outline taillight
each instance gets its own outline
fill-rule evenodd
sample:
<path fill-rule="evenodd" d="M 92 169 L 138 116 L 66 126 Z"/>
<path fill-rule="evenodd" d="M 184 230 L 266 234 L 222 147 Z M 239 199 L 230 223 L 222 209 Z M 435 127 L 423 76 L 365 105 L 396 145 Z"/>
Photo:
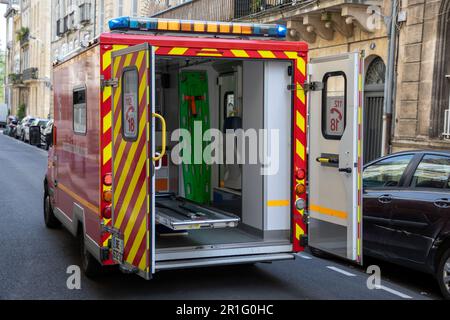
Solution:
<path fill-rule="evenodd" d="M 112 191 L 110 190 L 106 190 L 108 191 L 104 191 L 103 194 L 103 200 L 107 202 L 112 202 Z"/>
<path fill-rule="evenodd" d="M 103 178 L 103 184 L 107 186 L 111 186 L 112 184 L 112 174 L 110 173 L 106 174 L 105 174 Z"/>
<path fill-rule="evenodd" d="M 103 218 L 110 219 L 111 219 L 111 214 L 112 210 L 111 209 L 111 205 L 107 206 L 103 209 L 103 215 L 102 213 Z"/>
<path fill-rule="evenodd" d="M 295 189 L 297 195 L 299 196 L 305 193 L 306 192 L 306 188 L 305 185 L 300 183 L 299 185 L 298 183 Z"/>
<path fill-rule="evenodd" d="M 296 173 L 296 177 L 298 180 L 302 180 L 305 179 L 306 173 L 305 175 L 305 170 L 300 168 L 298 169 L 297 169 Z"/>

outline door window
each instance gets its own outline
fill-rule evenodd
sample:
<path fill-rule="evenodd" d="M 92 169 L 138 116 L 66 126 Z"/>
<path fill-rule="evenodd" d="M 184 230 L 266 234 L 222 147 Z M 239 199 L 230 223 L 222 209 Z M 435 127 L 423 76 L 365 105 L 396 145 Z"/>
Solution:
<path fill-rule="evenodd" d="M 87 126 L 87 122 L 86 99 L 86 87 L 82 86 L 74 89 L 73 92 L 73 129 L 75 133 L 80 134 L 86 134 Z"/>
<path fill-rule="evenodd" d="M 397 187 L 405 170 L 413 157 L 412 153 L 407 155 L 403 155 L 391 157 L 380 161 L 374 164 L 369 166 L 364 170 L 363 177 L 363 184 L 364 188 L 376 188 Z"/>
<path fill-rule="evenodd" d="M 422 188 L 445 189 L 450 189 L 450 157 L 435 155 L 425 155 L 418 166 L 415 172 L 411 183 L 411 187 Z"/>
<path fill-rule="evenodd" d="M 322 103 L 322 134 L 327 139 L 340 140 L 344 132 L 346 125 L 346 78 L 344 72 L 331 72 L 324 75 L 323 81 L 324 85 Z"/>
<path fill-rule="evenodd" d="M 137 140 L 139 127 L 138 129 L 138 72 L 137 68 L 134 67 L 130 68 L 125 68 L 122 78 L 123 95 L 122 96 L 122 119 L 123 121 L 122 132 L 124 139 L 129 141 L 133 141 Z"/>

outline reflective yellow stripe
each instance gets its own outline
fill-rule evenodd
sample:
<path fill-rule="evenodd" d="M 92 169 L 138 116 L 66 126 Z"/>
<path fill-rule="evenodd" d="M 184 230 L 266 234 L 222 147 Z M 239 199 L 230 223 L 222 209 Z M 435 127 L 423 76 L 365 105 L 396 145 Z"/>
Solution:
<path fill-rule="evenodd" d="M 138 146 L 139 142 L 142 137 L 143 131 L 145 127 L 146 119 L 146 111 L 142 116 L 139 124 L 140 130 L 138 141 L 134 142 L 131 147 L 127 156 L 125 164 L 122 169 L 118 182 L 114 191 L 114 205 L 116 205 L 127 175 L 129 172 L 131 164 L 135 156 L 136 150 Z M 139 164 L 142 158 L 145 158 L 145 152 L 142 152 L 139 159 Z M 138 175 L 137 171 L 141 171 L 136 169 L 133 178 Z M 128 191 L 135 188 L 130 186 L 128 186 Z M 116 168 L 116 160 L 114 160 L 115 166 Z M 115 173 L 117 170 L 115 167 Z"/>
<path fill-rule="evenodd" d="M 267 58 L 275 58 L 275 56 L 273 52 L 271 51 L 262 50 L 258 50 L 258 53 L 262 56 L 260 57 Z"/>
<path fill-rule="evenodd" d="M 103 122 L 103 133 L 106 133 L 111 127 L 112 116 L 111 115 L 111 110 L 105 117 L 104 115 Z"/>
<path fill-rule="evenodd" d="M 174 47 L 176 48 L 172 48 L 169 52 L 169 55 L 183 55 L 188 49 L 189 48 L 178 47 Z"/>
<path fill-rule="evenodd" d="M 276 207 L 289 206 L 289 200 L 268 200 L 267 202 L 267 206 L 270 207 Z"/>
<path fill-rule="evenodd" d="M 143 59 L 145 55 L 146 52 L 144 51 L 140 51 L 138 54 L 138 56 L 136 60 L 136 66 L 138 70 L 140 70 L 142 65 Z"/>
<path fill-rule="evenodd" d="M 303 160 L 305 160 L 305 148 L 303 144 L 297 139 L 296 142 L 296 152 L 299 157 Z"/>
<path fill-rule="evenodd" d="M 142 169 L 143 169 L 145 162 L 146 156 L 143 151 L 139 159 L 131 180 L 129 185 L 127 187 L 125 197 L 123 198 L 123 202 L 117 215 L 117 219 L 115 221 L 115 227 L 120 228 L 130 201 L 135 190 L 138 179 Z M 123 186 L 125 180 L 129 173 L 130 175 L 129 168 L 132 159 L 126 162 L 126 164 L 123 169 L 121 177 L 119 179 L 120 191 L 114 193 L 114 205 L 115 207 L 120 196 L 120 192 Z"/>
<path fill-rule="evenodd" d="M 304 231 L 296 222 L 295 227 L 296 239 L 299 240 L 301 235 L 305 234 L 304 233 Z"/>
<path fill-rule="evenodd" d="M 111 142 L 104 148 L 103 153 L 103 165 L 105 165 L 111 158 L 112 147 L 112 143 Z"/>
<path fill-rule="evenodd" d="M 312 203 L 309 207 L 310 210 L 321 214 L 331 216 L 342 219 L 347 219 L 347 212 L 324 207 L 313 204 Z"/>
<path fill-rule="evenodd" d="M 133 208 L 132 212 L 126 226 L 124 233 L 124 238 L 125 242 L 128 241 L 129 236 L 134 226 L 139 213 L 146 197 L 147 189 L 146 184 L 145 182 L 143 186 L 142 186 L 137 199 L 136 203 Z"/>
<path fill-rule="evenodd" d="M 129 53 L 131 54 L 127 54 L 125 59 L 124 66 L 125 67 L 131 66 L 130 65 L 133 55 L 133 53 Z"/>
<path fill-rule="evenodd" d="M 234 56 L 236 57 L 247 58 L 249 57 L 248 53 L 244 50 L 240 50 L 232 49 L 231 51 Z"/>
<path fill-rule="evenodd" d="M 302 116 L 298 110 L 296 112 L 296 123 L 298 127 L 299 127 L 302 132 L 305 132 L 305 119 L 303 115 Z"/>
<path fill-rule="evenodd" d="M 127 258 L 127 262 L 132 263 L 135 257 L 143 238 L 145 235 L 147 227 L 147 222 L 144 218 L 140 226 L 134 242 L 132 247 Z"/>
<path fill-rule="evenodd" d="M 111 87 L 107 86 L 108 87 L 104 87 L 103 92 L 103 102 L 104 102 L 110 98 L 111 94 Z"/>
<path fill-rule="evenodd" d="M 297 84 L 296 87 L 296 94 L 298 99 L 304 104 L 305 102 L 305 93 L 303 87 L 302 88 L 301 84 Z"/>

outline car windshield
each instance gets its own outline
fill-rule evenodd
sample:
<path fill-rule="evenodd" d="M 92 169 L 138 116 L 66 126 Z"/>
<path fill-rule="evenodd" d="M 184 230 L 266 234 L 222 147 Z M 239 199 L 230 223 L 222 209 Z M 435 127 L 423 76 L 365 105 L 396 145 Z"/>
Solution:
<path fill-rule="evenodd" d="M 47 125 L 48 121 L 49 120 L 40 120 L 38 123 L 39 126 L 44 127 Z"/>

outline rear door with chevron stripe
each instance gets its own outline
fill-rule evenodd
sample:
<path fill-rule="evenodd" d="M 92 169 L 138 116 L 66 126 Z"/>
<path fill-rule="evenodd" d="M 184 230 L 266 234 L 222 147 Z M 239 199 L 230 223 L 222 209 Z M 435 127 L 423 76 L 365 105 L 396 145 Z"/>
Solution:
<path fill-rule="evenodd" d="M 146 278 L 150 278 L 152 273 L 151 263 L 152 245 L 150 240 L 153 222 L 151 208 L 152 168 L 150 164 L 152 151 L 150 122 L 151 116 L 150 103 L 152 66 L 151 61 L 152 57 L 151 48 L 147 43 L 116 51 L 112 53 L 112 77 L 116 82 L 113 91 L 112 122 L 113 131 L 112 144 L 113 202 L 112 225 L 116 232 L 113 236 L 113 257 L 126 270 L 137 273 Z"/>

